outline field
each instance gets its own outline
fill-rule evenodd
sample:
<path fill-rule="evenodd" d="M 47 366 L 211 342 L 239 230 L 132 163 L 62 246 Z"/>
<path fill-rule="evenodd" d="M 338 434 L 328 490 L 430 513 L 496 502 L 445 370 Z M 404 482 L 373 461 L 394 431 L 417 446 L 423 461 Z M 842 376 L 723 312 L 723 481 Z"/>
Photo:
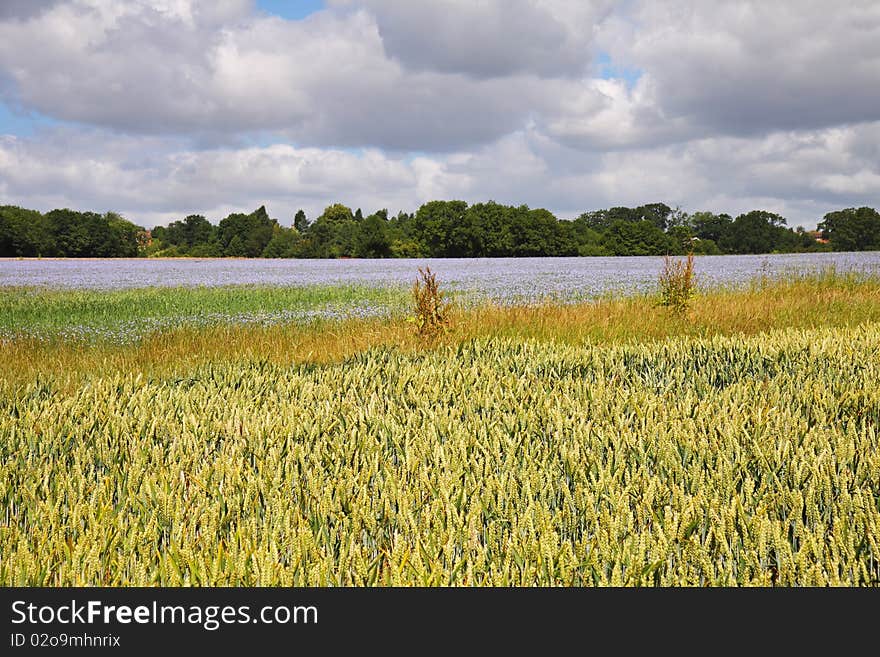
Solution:
<path fill-rule="evenodd" d="M 8 288 L 0 292 L 0 501 L 0 585 L 878 585 L 880 576 L 880 279 L 830 273 L 703 291 L 683 316 L 671 313 L 646 294 L 574 304 L 456 306 L 449 332 L 432 341 L 419 338 L 406 318 L 406 289 L 256 288 L 76 292 Z"/>

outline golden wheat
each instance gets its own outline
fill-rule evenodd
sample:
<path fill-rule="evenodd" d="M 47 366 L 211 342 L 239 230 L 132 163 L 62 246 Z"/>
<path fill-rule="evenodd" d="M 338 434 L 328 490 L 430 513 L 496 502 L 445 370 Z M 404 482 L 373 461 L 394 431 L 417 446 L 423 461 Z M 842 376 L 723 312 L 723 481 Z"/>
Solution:
<path fill-rule="evenodd" d="M 678 337 L 641 344 L 556 344 L 519 338 L 478 338 L 420 353 L 375 347 L 334 364 L 283 364 L 247 357 L 183 366 L 174 374 L 99 373 L 72 381 L 64 372 L 44 374 L 24 385 L 6 384 L 0 396 L 0 501 L 0 585 L 876 585 L 880 579 L 880 323 L 852 327 L 779 330 L 755 336 Z"/>

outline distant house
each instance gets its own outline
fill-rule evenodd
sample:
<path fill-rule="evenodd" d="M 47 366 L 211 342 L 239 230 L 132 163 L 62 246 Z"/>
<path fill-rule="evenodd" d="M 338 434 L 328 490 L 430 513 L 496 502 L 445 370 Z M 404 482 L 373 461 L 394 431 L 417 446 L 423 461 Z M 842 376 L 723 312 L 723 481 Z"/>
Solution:
<path fill-rule="evenodd" d="M 147 229 L 143 231 L 138 233 L 137 237 L 137 241 L 140 248 L 144 248 L 148 247 L 152 245 L 152 237 L 151 230 Z"/>
<path fill-rule="evenodd" d="M 830 241 L 827 239 L 823 238 L 821 231 L 818 230 L 814 231 L 807 231 L 807 235 L 813 238 L 817 243 L 826 244 Z"/>

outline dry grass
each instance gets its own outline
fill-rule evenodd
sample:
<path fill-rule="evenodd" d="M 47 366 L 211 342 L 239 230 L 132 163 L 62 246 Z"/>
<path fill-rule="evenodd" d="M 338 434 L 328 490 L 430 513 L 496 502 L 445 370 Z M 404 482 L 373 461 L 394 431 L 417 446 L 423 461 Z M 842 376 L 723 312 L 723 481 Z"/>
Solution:
<path fill-rule="evenodd" d="M 473 309 L 451 308 L 450 317 L 452 328 L 431 342 L 432 346 L 452 345 L 478 338 L 525 338 L 575 345 L 586 342 L 615 344 L 657 341 L 680 336 L 753 335 L 780 328 L 846 327 L 880 320 L 880 280 L 833 276 L 764 283 L 747 289 L 721 290 L 698 295 L 686 317 L 669 313 L 645 295 L 573 305 L 507 306 L 484 305 Z M 0 344 L 0 362 L 4 363 L 0 381 L 19 386 L 39 377 L 64 373 L 75 382 L 84 376 L 123 371 L 135 372 L 147 376 L 169 374 L 211 362 L 263 361 L 275 364 L 331 364 L 374 347 L 392 347 L 406 354 L 426 348 L 425 342 L 404 318 L 323 321 L 311 324 L 262 327 L 232 325 L 201 328 L 179 328 L 157 333 L 131 346 L 69 344 L 19 340 Z"/>
<path fill-rule="evenodd" d="M 613 343 L 651 341 L 677 336 L 750 335 L 781 328 L 812 328 L 826 326 L 851 326 L 864 322 L 880 321 L 880 281 L 845 279 L 821 280 L 810 279 L 771 283 L 765 286 L 746 289 L 708 292 L 695 298 L 686 317 L 668 313 L 665 308 L 657 306 L 650 298 L 642 297 L 603 300 L 599 302 L 575 305 L 549 305 L 534 307 L 484 307 L 472 312 L 466 326 L 476 335 L 518 336 L 576 344 L 585 340 Z"/>

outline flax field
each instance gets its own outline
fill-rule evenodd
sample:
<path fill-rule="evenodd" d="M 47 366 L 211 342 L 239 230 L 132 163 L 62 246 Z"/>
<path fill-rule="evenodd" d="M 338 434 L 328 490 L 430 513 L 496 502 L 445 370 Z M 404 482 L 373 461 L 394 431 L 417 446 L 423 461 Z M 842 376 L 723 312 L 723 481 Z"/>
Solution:
<path fill-rule="evenodd" d="M 24 356 L 57 347 L 7 344 L 0 390 L 0 585 L 312 585 L 688 586 L 793 585 L 876 586 L 880 578 L 880 322 L 859 320 L 842 325 L 785 326 L 690 335 L 686 328 L 661 338 L 606 340 L 579 334 L 563 341 L 496 330 L 494 334 L 453 336 L 434 345 L 408 348 L 376 343 L 329 360 L 249 354 L 189 361 L 178 367 L 148 367 L 88 351 L 76 375 L 61 367 L 14 378 L 12 369 L 27 368 Z M 865 292 L 867 303 L 878 299 L 876 283 Z"/>

